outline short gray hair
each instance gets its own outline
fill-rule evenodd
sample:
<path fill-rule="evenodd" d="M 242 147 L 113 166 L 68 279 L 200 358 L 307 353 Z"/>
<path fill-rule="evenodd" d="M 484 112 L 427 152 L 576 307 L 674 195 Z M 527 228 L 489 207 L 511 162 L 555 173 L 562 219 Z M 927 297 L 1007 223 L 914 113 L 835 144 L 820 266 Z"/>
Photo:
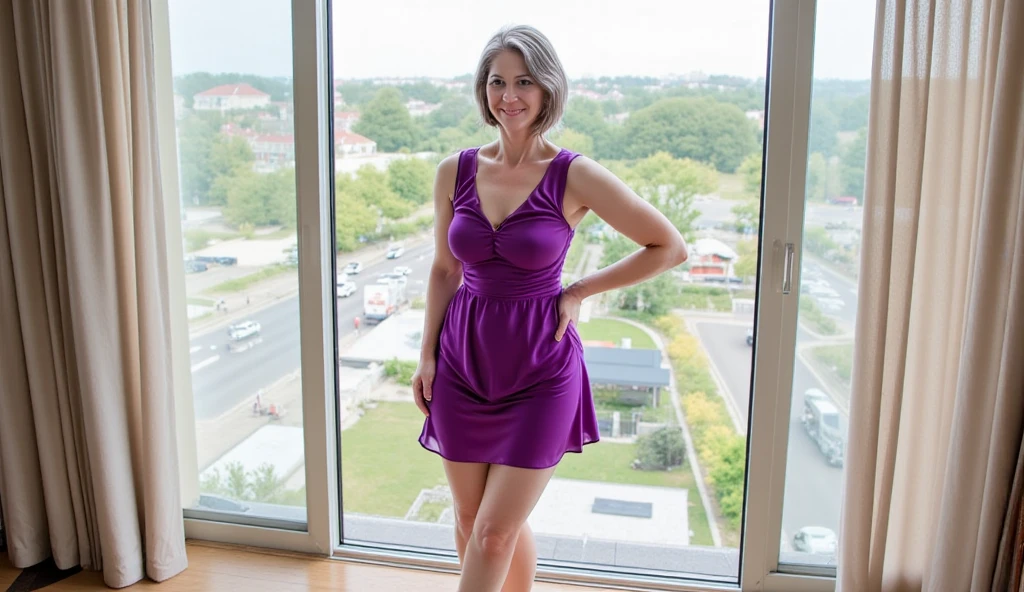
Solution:
<path fill-rule="evenodd" d="M 546 94 L 544 104 L 533 125 L 533 130 L 538 134 L 543 134 L 558 124 L 564 112 L 568 94 L 568 81 L 561 63 L 550 41 L 536 28 L 526 25 L 504 26 L 488 42 L 482 52 L 478 65 L 475 80 L 475 97 L 484 123 L 493 127 L 497 126 L 498 122 L 489 109 L 487 99 L 487 80 L 492 62 L 502 51 L 514 51 L 523 57 L 529 73 Z"/>

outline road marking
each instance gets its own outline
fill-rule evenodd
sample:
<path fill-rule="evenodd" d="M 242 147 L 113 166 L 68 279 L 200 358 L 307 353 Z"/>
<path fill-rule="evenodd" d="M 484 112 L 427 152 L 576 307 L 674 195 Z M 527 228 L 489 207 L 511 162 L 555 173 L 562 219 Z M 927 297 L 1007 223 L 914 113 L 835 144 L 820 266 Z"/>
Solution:
<path fill-rule="evenodd" d="M 204 346 L 194 346 L 190 348 L 190 354 L 196 353 L 198 351 L 204 348 L 202 347 Z"/>
<path fill-rule="evenodd" d="M 191 372 L 194 373 L 216 362 L 220 359 L 220 355 L 215 355 L 201 362 L 194 364 L 191 368 Z"/>

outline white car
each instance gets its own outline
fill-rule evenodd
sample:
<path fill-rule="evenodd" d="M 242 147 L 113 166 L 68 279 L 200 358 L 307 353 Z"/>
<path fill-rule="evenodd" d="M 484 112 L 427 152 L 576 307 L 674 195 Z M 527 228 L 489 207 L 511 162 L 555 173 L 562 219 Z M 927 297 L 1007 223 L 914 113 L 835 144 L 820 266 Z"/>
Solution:
<path fill-rule="evenodd" d="M 349 281 L 342 281 L 337 284 L 337 296 L 341 298 L 345 298 L 351 296 L 356 292 L 357 288 L 355 282 Z"/>
<path fill-rule="evenodd" d="M 837 537 L 834 531 L 825 527 L 813 526 L 808 526 L 801 529 L 794 534 L 793 541 L 794 550 L 801 552 L 825 555 L 829 555 L 834 554 L 837 550 Z"/>
<path fill-rule="evenodd" d="M 386 259 L 397 259 L 403 255 L 405 251 L 404 247 L 398 246 L 390 248 L 386 255 Z"/>
<path fill-rule="evenodd" d="M 358 274 L 363 270 L 363 266 L 359 261 L 354 261 L 347 264 L 342 272 L 349 275 Z"/>
<path fill-rule="evenodd" d="M 396 266 L 392 272 L 403 275 L 409 275 L 413 269 L 407 266 Z"/>
<path fill-rule="evenodd" d="M 228 332 L 230 339 L 236 341 L 248 338 L 255 335 L 259 335 L 261 328 L 260 324 L 255 321 L 248 320 L 233 324 L 228 327 Z"/>

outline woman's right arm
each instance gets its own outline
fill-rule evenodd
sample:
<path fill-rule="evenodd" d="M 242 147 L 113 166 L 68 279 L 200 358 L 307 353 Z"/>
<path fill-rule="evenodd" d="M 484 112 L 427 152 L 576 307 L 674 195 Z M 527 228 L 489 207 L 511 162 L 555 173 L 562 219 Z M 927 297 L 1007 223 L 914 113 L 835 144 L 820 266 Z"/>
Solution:
<path fill-rule="evenodd" d="M 459 155 L 455 154 L 446 158 L 438 165 L 433 192 L 435 215 L 434 227 L 435 239 L 435 251 L 428 279 L 425 316 L 419 366 L 413 378 L 413 389 L 417 404 L 426 416 L 430 414 L 424 402 L 429 402 L 436 363 L 436 354 L 441 326 L 451 300 L 462 281 L 462 264 L 452 254 L 448 244 L 448 230 L 454 214 L 452 198 L 455 188 Z"/>

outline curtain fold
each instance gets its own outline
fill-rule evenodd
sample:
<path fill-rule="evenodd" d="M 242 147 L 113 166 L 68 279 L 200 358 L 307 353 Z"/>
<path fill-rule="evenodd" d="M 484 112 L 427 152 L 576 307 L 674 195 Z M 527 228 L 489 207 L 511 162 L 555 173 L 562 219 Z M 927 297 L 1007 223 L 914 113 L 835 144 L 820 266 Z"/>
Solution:
<path fill-rule="evenodd" d="M 167 299 L 167 272 L 157 150 L 151 19 L 148 2 L 111 1 L 56 3 L 21 1 L 0 3 L 0 319 L 0 491 L 12 564 L 26 568 L 52 555 L 58 566 L 102 569 L 107 585 L 121 588 L 147 576 L 159 582 L 187 567 L 177 473 Z"/>
<path fill-rule="evenodd" d="M 1000 544 L 1005 534 L 1024 427 L 1024 208 L 1024 3 L 1007 0 L 879 0 L 877 13 L 866 177 L 862 253 L 850 422 L 851 432 L 847 458 L 838 586 L 843 591 L 1000 590 L 1010 572 Z"/>

